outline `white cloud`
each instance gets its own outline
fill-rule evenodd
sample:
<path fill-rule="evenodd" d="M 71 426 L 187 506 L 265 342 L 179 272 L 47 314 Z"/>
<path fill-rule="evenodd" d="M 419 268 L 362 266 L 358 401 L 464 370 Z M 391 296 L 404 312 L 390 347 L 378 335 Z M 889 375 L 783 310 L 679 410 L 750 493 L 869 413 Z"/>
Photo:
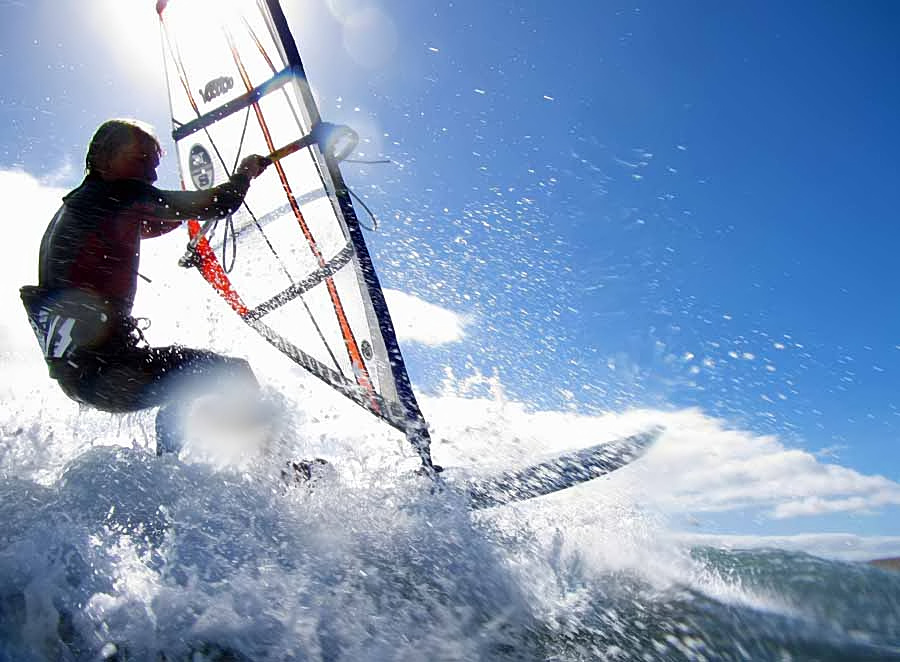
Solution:
<path fill-rule="evenodd" d="M 708 417 L 694 409 L 659 416 L 661 422 L 667 426 L 667 433 L 646 459 L 646 471 L 650 474 L 645 496 L 667 510 L 675 512 L 722 512 L 756 508 L 766 509 L 770 517 L 781 519 L 839 512 L 869 512 L 888 506 L 900 505 L 900 484 L 878 475 L 866 475 L 849 468 L 821 462 L 814 454 L 802 450 L 787 448 L 777 437 L 727 429 L 724 422 Z"/>
<path fill-rule="evenodd" d="M 462 341 L 468 320 L 463 316 L 425 301 L 415 296 L 401 291 L 386 289 L 384 293 L 399 340 L 417 342 L 432 346 Z"/>
<path fill-rule="evenodd" d="M 37 348 L 19 297 L 19 288 L 23 285 L 37 283 L 38 250 L 44 230 L 61 203 L 64 189 L 55 188 L 20 170 L 0 170 L 0 194 L 6 205 L 4 241 L 0 242 L 0 305 L 5 312 L 0 318 L 0 338 L 3 354 L 16 356 L 31 349 L 33 343 L 35 353 Z"/>
<path fill-rule="evenodd" d="M 762 510 L 770 519 L 793 519 L 832 513 L 869 513 L 900 504 L 900 484 L 881 476 L 863 474 L 850 468 L 822 462 L 814 454 L 785 446 L 777 437 L 729 429 L 724 421 L 712 418 L 695 409 L 672 412 L 641 410 L 592 416 L 567 412 L 530 412 L 524 404 L 505 400 L 500 385 L 490 379 L 491 398 L 473 399 L 453 395 L 452 384 L 447 385 L 439 398 L 428 402 L 428 414 L 438 437 L 446 440 L 446 447 L 436 446 L 436 455 L 445 452 L 451 457 L 438 459 L 451 464 L 521 464 L 539 455 L 585 446 L 658 424 L 666 427 L 666 432 L 632 471 L 616 473 L 606 481 L 631 492 L 636 502 L 670 514 L 732 513 L 736 515 Z M 459 392 L 472 391 L 466 379 L 459 382 Z"/>
<path fill-rule="evenodd" d="M 881 478 L 883 484 L 882 489 L 874 489 L 868 493 L 842 498 L 824 498 L 820 496 L 808 497 L 777 505 L 774 510 L 774 517 L 784 519 L 795 517 L 850 512 L 869 512 L 884 506 L 900 505 L 900 497 L 898 493 L 896 484 Z"/>

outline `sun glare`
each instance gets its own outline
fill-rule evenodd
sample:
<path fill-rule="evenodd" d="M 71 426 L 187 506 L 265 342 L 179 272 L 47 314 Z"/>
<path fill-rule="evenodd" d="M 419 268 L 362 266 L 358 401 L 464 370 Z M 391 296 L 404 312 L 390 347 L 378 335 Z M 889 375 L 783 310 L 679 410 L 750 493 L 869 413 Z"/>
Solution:
<path fill-rule="evenodd" d="M 120 0 L 94 0 L 86 12 L 90 24 L 94 27 L 98 44 L 109 56 L 110 64 L 117 68 L 119 72 L 139 78 L 156 77 L 162 80 L 163 59 L 160 46 L 159 25 L 154 1 L 148 0 L 141 2 L 124 2 Z"/>
<path fill-rule="evenodd" d="M 155 0 L 130 1 L 116 0 L 95 0 L 85 13 L 89 24 L 94 31 L 97 45 L 109 63 L 112 75 L 119 77 L 124 76 L 134 80 L 136 89 L 151 89 L 154 96 L 165 89 L 164 60 L 161 38 L 159 17 Z M 223 13 L 239 13 L 240 8 L 252 4 L 242 0 L 168 0 L 167 12 L 181 14 L 179 24 L 203 27 L 206 23 L 222 21 Z"/>

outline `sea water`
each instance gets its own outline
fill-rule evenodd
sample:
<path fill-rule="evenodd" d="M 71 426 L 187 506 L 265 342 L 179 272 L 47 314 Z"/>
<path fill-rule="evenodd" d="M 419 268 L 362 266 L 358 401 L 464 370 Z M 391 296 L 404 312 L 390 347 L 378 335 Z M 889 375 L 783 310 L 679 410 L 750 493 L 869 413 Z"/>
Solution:
<path fill-rule="evenodd" d="M 350 474 L 305 488 L 286 486 L 278 471 L 246 466 L 236 470 L 153 455 L 147 448 L 97 445 L 69 460 L 52 481 L 5 477 L 0 484 L 0 659 L 12 661 L 128 659 L 369 660 L 900 660 L 900 573 L 778 550 L 721 550 L 664 543 L 653 519 L 615 496 L 591 500 L 592 515 L 573 527 L 554 520 L 554 503 L 499 509 L 472 516 L 462 496 L 415 476 Z"/>

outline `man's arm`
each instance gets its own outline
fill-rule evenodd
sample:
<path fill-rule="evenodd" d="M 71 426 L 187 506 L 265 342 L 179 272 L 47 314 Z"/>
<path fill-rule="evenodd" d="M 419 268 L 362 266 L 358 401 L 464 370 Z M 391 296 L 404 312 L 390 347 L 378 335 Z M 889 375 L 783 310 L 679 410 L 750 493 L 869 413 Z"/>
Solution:
<path fill-rule="evenodd" d="M 154 237 L 165 227 L 175 222 L 191 219 L 204 220 L 215 218 L 223 218 L 237 210 L 242 203 L 248 189 L 250 180 L 247 176 L 235 174 L 229 181 L 210 189 L 194 191 L 179 191 L 158 189 L 148 184 L 143 184 L 132 208 L 143 218 L 142 235 L 149 230 Z"/>
<path fill-rule="evenodd" d="M 161 190 L 146 184 L 137 197 L 134 208 L 143 216 L 142 233 L 143 238 L 155 237 L 170 231 L 179 226 L 181 221 L 189 219 L 204 220 L 216 218 L 223 218 L 235 212 L 241 205 L 249 187 L 251 179 L 259 175 L 269 165 L 269 160 L 264 157 L 253 155 L 245 158 L 228 181 L 212 189 L 195 191 L 179 191 Z"/>

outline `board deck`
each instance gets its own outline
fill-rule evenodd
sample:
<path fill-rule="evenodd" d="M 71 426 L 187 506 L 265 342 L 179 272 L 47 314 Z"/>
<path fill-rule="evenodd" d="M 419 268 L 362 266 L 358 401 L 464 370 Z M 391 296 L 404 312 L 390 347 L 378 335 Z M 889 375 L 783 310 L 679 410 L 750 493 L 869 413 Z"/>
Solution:
<path fill-rule="evenodd" d="M 629 464 L 643 455 L 648 448 L 659 438 L 664 428 L 655 427 L 643 432 L 559 455 L 524 468 L 509 471 L 493 476 L 471 480 L 466 487 L 470 501 L 470 509 L 476 510 L 518 502 L 560 491 L 608 474 Z"/>

